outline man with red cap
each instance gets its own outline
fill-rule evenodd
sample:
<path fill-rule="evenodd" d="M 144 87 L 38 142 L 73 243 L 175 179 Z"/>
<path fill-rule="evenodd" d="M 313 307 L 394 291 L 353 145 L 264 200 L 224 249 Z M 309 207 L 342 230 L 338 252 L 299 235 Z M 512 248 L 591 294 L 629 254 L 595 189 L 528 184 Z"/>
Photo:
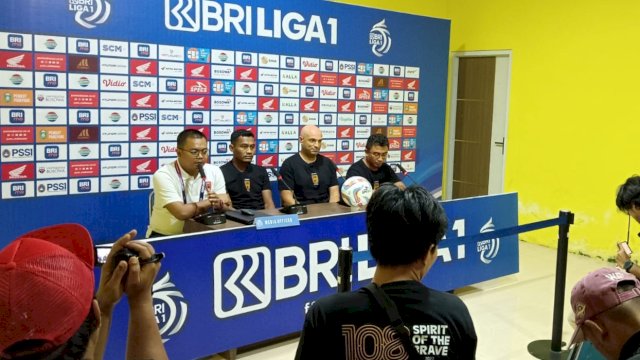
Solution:
<path fill-rule="evenodd" d="M 599 352 L 609 360 L 626 359 L 640 360 L 640 281 L 633 275 L 619 269 L 610 267 L 599 269 L 588 274 L 574 286 L 571 296 L 571 304 L 575 317 L 576 329 L 570 343 L 574 344 L 586 340 L 590 341 Z"/>
<path fill-rule="evenodd" d="M 101 359 L 106 345 L 112 310 L 125 292 L 129 296 L 130 318 L 127 358 L 167 359 L 153 311 L 151 287 L 159 269 L 160 263 L 151 263 L 141 266 L 141 261 L 135 256 L 115 264 L 113 260 L 114 253 L 126 247 L 138 253 L 141 259 L 149 259 L 154 252 L 150 244 L 130 241 L 136 234 L 135 230 L 126 234 L 115 243 L 102 270 L 100 285 L 94 300 L 94 248 L 89 232 L 79 224 L 64 224 L 43 228 L 23 235 L 0 251 L 0 359 Z"/>

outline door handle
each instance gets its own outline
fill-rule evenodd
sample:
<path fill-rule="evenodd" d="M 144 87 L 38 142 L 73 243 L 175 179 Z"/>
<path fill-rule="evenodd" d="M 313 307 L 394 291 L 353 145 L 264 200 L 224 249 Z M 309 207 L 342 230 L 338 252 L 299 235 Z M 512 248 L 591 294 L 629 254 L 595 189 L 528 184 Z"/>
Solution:
<path fill-rule="evenodd" d="M 496 146 L 498 146 L 502 148 L 502 155 L 504 155 L 504 137 L 503 137 L 501 142 L 499 141 L 495 141 L 494 144 Z"/>

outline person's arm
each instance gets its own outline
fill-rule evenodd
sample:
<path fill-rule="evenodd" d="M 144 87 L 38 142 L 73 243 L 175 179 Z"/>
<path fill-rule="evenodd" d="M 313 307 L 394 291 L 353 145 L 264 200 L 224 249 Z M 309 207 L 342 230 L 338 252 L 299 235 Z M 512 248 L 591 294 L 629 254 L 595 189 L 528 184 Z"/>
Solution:
<path fill-rule="evenodd" d="M 128 266 L 125 261 L 121 261 L 117 265 L 113 263 L 113 258 L 114 254 L 126 246 L 126 244 L 136 236 L 137 230 L 132 230 L 117 240 L 108 255 L 105 263 L 101 269 L 100 280 L 98 289 L 96 293 L 96 299 L 98 303 L 100 311 L 100 325 L 97 342 L 93 353 L 96 360 L 101 360 L 104 354 L 109 336 L 113 310 L 124 294 L 123 278 L 127 271 Z"/>
<path fill-rule="evenodd" d="M 149 243 L 135 241 L 127 246 L 139 253 L 139 257 L 133 257 L 128 261 L 129 268 L 126 279 L 125 290 L 128 300 L 130 310 L 127 343 L 127 359 L 148 359 L 161 360 L 168 359 L 154 314 L 152 294 L 152 286 L 160 268 L 160 262 L 144 264 L 141 268 L 139 259 L 148 259 L 155 251 Z"/>
<path fill-rule="evenodd" d="M 340 191 L 338 186 L 337 185 L 329 187 L 329 191 L 330 195 L 329 200 L 330 203 L 336 203 L 340 201 Z"/>
<path fill-rule="evenodd" d="M 406 186 L 402 181 L 398 181 L 393 184 L 399 188 L 399 189 L 404 190 L 406 189 Z"/>
<path fill-rule="evenodd" d="M 280 192 L 281 202 L 283 207 L 286 206 L 294 205 L 295 204 L 295 200 L 293 196 L 293 192 L 289 190 L 281 190 Z"/>
<path fill-rule="evenodd" d="M 637 277 L 638 278 L 640 278 L 640 267 L 634 262 L 633 261 L 631 266 L 628 270 L 626 269 L 625 268 L 625 262 L 626 264 L 628 260 L 630 262 L 632 261 L 630 257 L 623 249 L 619 249 L 616 255 L 616 263 L 618 267 L 624 270 Z"/>
<path fill-rule="evenodd" d="M 274 209 L 275 207 L 275 205 L 272 196 L 272 192 L 269 188 L 268 190 L 264 189 L 266 190 L 262 190 L 262 197 L 265 205 L 265 209 Z"/>
<path fill-rule="evenodd" d="M 179 220 L 186 220 L 192 218 L 197 215 L 207 211 L 211 207 L 213 203 L 210 199 L 204 199 L 204 200 L 192 203 L 185 204 L 182 202 L 173 202 L 166 205 L 165 207 L 173 216 Z"/>

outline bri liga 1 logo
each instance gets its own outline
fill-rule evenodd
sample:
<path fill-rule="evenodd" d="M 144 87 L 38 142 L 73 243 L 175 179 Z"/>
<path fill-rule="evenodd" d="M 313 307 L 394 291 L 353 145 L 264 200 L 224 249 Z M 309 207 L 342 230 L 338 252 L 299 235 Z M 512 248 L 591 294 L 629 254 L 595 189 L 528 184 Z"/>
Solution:
<path fill-rule="evenodd" d="M 389 51 L 391 46 L 392 40 L 389 32 L 385 23 L 385 19 L 384 19 L 374 25 L 370 31 L 369 36 L 369 43 L 372 47 L 372 51 L 376 56 L 381 57 Z"/>
<path fill-rule="evenodd" d="M 111 6 L 108 0 L 68 0 L 68 11 L 75 13 L 75 21 L 80 25 L 88 29 L 94 28 L 98 25 L 102 24 L 109 18 L 111 10 Z"/>

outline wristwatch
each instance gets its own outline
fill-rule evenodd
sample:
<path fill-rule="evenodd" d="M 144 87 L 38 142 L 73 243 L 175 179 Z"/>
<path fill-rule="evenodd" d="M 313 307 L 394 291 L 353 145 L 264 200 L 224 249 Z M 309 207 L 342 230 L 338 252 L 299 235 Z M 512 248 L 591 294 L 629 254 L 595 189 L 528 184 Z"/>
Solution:
<path fill-rule="evenodd" d="M 624 270 L 627 272 L 631 271 L 630 270 L 635 264 L 634 262 L 630 260 L 626 260 L 623 266 Z"/>

